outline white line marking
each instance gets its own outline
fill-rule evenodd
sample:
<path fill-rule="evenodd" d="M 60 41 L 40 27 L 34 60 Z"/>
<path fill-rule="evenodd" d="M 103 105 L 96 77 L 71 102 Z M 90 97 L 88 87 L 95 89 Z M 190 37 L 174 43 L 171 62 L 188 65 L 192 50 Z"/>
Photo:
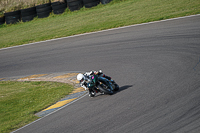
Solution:
<path fill-rule="evenodd" d="M 87 92 L 86 94 L 75 100 L 69 103 L 54 111 L 36 120 L 18 129 L 10 133 L 14 133 L 32 124 L 50 115 L 68 106 L 77 101 L 81 99 L 87 95 L 89 94 Z"/>
<path fill-rule="evenodd" d="M 4 50 L 14 48 L 25 46 L 36 44 L 41 43 L 53 41 L 62 39 L 66 39 L 69 38 L 82 36 L 87 35 L 99 33 L 109 31 L 121 29 L 132 27 L 140 26 L 145 25 L 156 23 L 168 21 L 180 19 L 187 18 L 191 17 L 200 16 L 200 14 L 197 14 L 195 15 L 186 16 L 182 17 L 174 18 L 163 20 L 150 22 L 138 24 L 126 26 L 115 28 L 104 30 L 93 32 L 81 34 L 71 36 L 59 38 L 53 39 L 42 41 L 32 43 L 19 45 L 18 46 L 14 46 L 5 48 L 1 48 L 0 50 Z"/>

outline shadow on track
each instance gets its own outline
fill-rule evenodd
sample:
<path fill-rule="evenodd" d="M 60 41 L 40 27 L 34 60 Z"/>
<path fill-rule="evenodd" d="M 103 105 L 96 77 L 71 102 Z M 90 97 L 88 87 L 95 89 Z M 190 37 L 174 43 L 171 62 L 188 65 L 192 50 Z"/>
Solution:
<path fill-rule="evenodd" d="M 113 95 L 120 92 L 125 90 L 133 86 L 134 85 L 124 85 L 126 86 L 121 86 L 118 91 L 114 91 L 114 94 Z"/>
<path fill-rule="evenodd" d="M 125 85 L 120 87 L 118 91 L 114 91 L 114 93 L 112 95 L 106 95 L 106 94 L 97 93 L 94 97 L 91 97 L 93 100 L 95 99 L 96 101 L 98 98 L 100 98 L 100 97 L 107 97 L 107 96 L 111 96 L 117 94 L 117 93 L 121 92 L 127 89 L 132 87 L 133 85 Z M 94 98 L 94 99 L 93 98 Z M 95 98 L 96 98 L 96 99 Z"/>
<path fill-rule="evenodd" d="M 118 91 L 113 91 L 115 92 L 111 95 L 114 95 L 129 88 L 133 86 L 134 85 L 127 85 L 120 87 Z M 110 95 L 101 94 L 97 93 L 95 97 L 104 96 L 108 96 Z"/>

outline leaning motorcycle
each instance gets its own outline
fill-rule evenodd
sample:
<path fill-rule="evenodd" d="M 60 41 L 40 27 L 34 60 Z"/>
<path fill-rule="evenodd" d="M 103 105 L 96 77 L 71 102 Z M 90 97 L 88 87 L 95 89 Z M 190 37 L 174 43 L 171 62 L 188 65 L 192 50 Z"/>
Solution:
<path fill-rule="evenodd" d="M 106 75 L 101 72 L 101 70 L 99 71 L 97 71 L 93 73 L 99 77 L 102 77 L 109 81 L 109 82 L 111 85 L 114 91 L 118 91 L 119 90 L 119 86 L 111 77 Z"/>
<path fill-rule="evenodd" d="M 110 84 L 108 80 L 103 77 L 98 77 L 98 75 L 92 75 L 91 80 L 92 81 L 88 83 L 87 86 L 91 93 L 91 97 L 93 97 L 97 94 L 95 93 L 101 92 L 99 93 L 111 95 L 113 94 L 113 90 L 111 86 L 113 84 Z"/>

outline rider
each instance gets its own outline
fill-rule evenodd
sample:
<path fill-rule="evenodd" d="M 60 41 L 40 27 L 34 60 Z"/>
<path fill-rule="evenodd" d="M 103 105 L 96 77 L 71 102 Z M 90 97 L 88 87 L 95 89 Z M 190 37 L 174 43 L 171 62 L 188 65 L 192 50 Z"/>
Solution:
<path fill-rule="evenodd" d="M 93 76 L 91 75 L 98 75 L 98 77 L 105 77 L 107 80 L 108 82 L 111 78 L 107 76 L 104 74 L 103 74 L 102 70 L 98 70 L 100 71 L 95 71 L 85 72 L 84 74 L 80 73 L 77 75 L 77 80 L 80 81 L 81 88 L 82 86 L 86 91 L 88 87 L 87 88 L 87 84 L 91 82 L 92 81 L 91 77 Z M 89 93 L 90 98 L 91 97 L 95 94 L 91 94 L 94 92 L 92 90 L 88 89 Z M 113 90 L 111 85 L 109 85 L 112 90 Z M 95 91 L 98 92 L 98 90 Z"/>

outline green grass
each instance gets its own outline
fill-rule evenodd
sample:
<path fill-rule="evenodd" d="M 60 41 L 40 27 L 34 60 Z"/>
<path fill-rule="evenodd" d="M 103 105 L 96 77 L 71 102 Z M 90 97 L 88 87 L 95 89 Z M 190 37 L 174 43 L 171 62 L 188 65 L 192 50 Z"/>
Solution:
<path fill-rule="evenodd" d="M 70 12 L 68 8 L 65 13 L 61 15 L 50 15 L 50 17 L 41 19 L 36 19 L 32 21 L 23 23 L 21 22 L 17 24 L 11 25 L 6 25 L 0 26 L 0 48 L 18 45 L 34 42 L 50 39 L 62 37 L 89 32 L 97 31 L 112 28 L 141 23 L 171 18 L 196 14 L 200 14 L 200 0 L 121 0 L 113 0 L 112 2 L 106 5 L 99 5 L 91 9 L 82 8 L 80 11 Z"/>
<path fill-rule="evenodd" d="M 5 81 L 1 81 L 0 84 L 0 132 L 2 133 L 6 133 L 12 131 L 21 127 L 39 118 L 34 115 L 34 114 L 40 111 L 59 100 L 67 95 L 73 90 L 73 86 L 62 83 L 52 82 L 23 82 Z"/>

